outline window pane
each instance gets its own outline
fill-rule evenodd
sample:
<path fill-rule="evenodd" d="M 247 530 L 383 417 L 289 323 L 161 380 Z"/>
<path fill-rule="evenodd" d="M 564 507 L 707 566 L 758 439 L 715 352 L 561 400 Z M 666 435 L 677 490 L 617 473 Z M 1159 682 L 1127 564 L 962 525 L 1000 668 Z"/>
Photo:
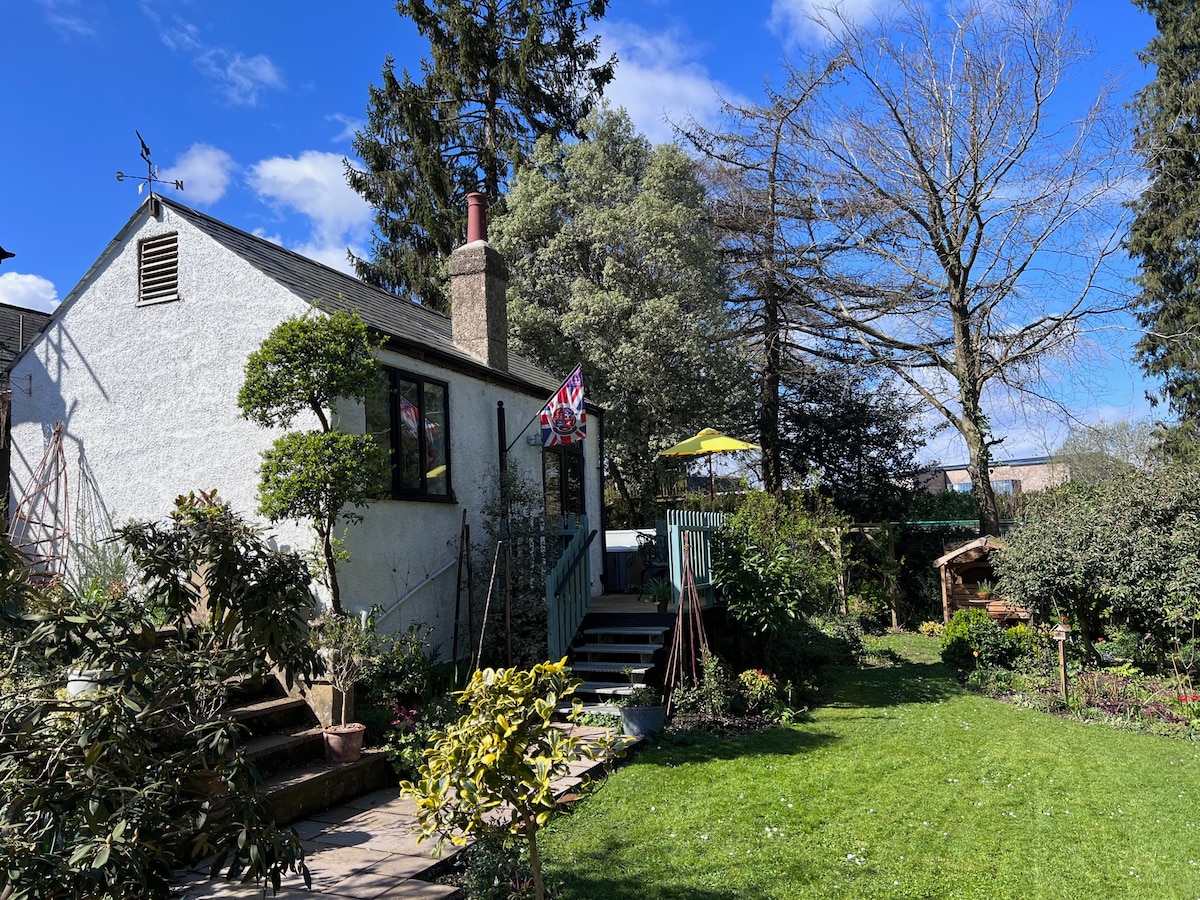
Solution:
<path fill-rule="evenodd" d="M 420 419 L 419 408 L 420 400 L 418 383 L 397 377 L 397 398 L 399 423 L 396 453 L 397 483 L 401 491 L 420 491 L 422 486 L 422 467 L 419 424 Z"/>
<path fill-rule="evenodd" d="M 446 413 L 446 386 L 430 383 L 425 383 L 425 438 L 427 443 L 426 456 L 428 466 L 426 471 L 427 483 L 426 492 L 432 495 L 444 496 L 449 492 Z"/>
<path fill-rule="evenodd" d="M 543 478 L 546 515 L 559 515 L 563 513 L 561 501 L 562 480 L 561 473 L 562 454 L 552 451 L 544 451 L 543 456 Z"/>
<path fill-rule="evenodd" d="M 367 396 L 365 404 L 365 421 L 366 433 L 374 437 L 379 444 L 387 449 L 390 460 L 392 453 L 391 406 L 391 382 L 385 370 L 381 375 L 378 392 Z M 378 494 L 381 498 L 391 496 L 393 489 L 391 473 L 391 466 L 379 487 Z"/>
<path fill-rule="evenodd" d="M 564 457 L 566 465 L 565 491 L 563 501 L 565 513 L 581 514 L 585 511 L 584 502 L 584 459 L 582 455 L 571 453 L 565 453 Z"/>

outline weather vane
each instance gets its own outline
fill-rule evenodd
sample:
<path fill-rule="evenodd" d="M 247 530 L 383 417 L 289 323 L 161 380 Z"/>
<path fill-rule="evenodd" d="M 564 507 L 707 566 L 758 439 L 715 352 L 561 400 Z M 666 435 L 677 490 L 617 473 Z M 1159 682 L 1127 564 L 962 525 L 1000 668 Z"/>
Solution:
<path fill-rule="evenodd" d="M 178 190 L 184 190 L 183 181 L 179 179 L 168 181 L 158 178 L 158 167 L 152 163 L 150 157 L 151 151 L 139 132 L 135 129 L 140 145 L 141 150 L 140 155 L 147 165 L 147 176 L 127 175 L 121 171 L 117 172 L 116 177 L 118 181 L 123 181 L 127 178 L 141 182 L 138 186 L 139 196 L 144 187 L 148 187 L 150 196 L 154 194 L 153 183 L 172 184 Z"/>

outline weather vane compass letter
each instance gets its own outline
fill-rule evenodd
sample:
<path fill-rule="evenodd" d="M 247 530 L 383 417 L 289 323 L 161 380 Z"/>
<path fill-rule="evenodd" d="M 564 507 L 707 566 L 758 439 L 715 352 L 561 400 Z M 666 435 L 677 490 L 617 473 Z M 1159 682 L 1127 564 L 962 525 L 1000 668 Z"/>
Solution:
<path fill-rule="evenodd" d="M 147 166 L 147 176 L 128 175 L 119 170 L 116 175 L 118 182 L 127 179 L 139 181 L 138 190 L 140 196 L 144 187 L 148 188 L 149 197 L 154 198 L 154 183 L 171 184 L 178 190 L 184 190 L 183 181 L 178 179 L 171 181 L 163 180 L 158 177 L 158 167 L 152 163 L 150 157 L 151 151 L 139 132 L 135 130 L 141 149 L 140 156 Z"/>

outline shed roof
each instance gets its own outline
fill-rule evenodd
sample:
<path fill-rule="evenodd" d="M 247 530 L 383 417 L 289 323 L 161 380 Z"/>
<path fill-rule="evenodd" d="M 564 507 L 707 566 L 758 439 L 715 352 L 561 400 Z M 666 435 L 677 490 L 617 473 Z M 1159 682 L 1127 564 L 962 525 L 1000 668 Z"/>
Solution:
<path fill-rule="evenodd" d="M 51 313 L 32 310 L 8 304 L 0 304 L 0 367 L 7 366 L 16 356 L 36 335 L 42 331 L 51 317 Z"/>
<path fill-rule="evenodd" d="M 1004 541 L 994 536 L 981 536 L 945 554 L 934 561 L 932 565 L 936 568 L 940 568 L 960 557 L 975 551 L 981 550 L 985 553 L 995 549 L 1003 549 L 1007 547 Z"/>

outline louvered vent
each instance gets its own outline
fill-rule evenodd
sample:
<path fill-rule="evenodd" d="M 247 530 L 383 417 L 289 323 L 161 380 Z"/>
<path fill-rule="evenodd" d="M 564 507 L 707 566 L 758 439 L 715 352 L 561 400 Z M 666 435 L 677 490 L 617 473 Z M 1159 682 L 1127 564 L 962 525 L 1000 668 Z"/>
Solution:
<path fill-rule="evenodd" d="M 140 244 L 139 269 L 139 304 L 150 304 L 177 300 L 179 296 L 178 287 L 178 233 L 172 233 L 147 239 Z"/>

